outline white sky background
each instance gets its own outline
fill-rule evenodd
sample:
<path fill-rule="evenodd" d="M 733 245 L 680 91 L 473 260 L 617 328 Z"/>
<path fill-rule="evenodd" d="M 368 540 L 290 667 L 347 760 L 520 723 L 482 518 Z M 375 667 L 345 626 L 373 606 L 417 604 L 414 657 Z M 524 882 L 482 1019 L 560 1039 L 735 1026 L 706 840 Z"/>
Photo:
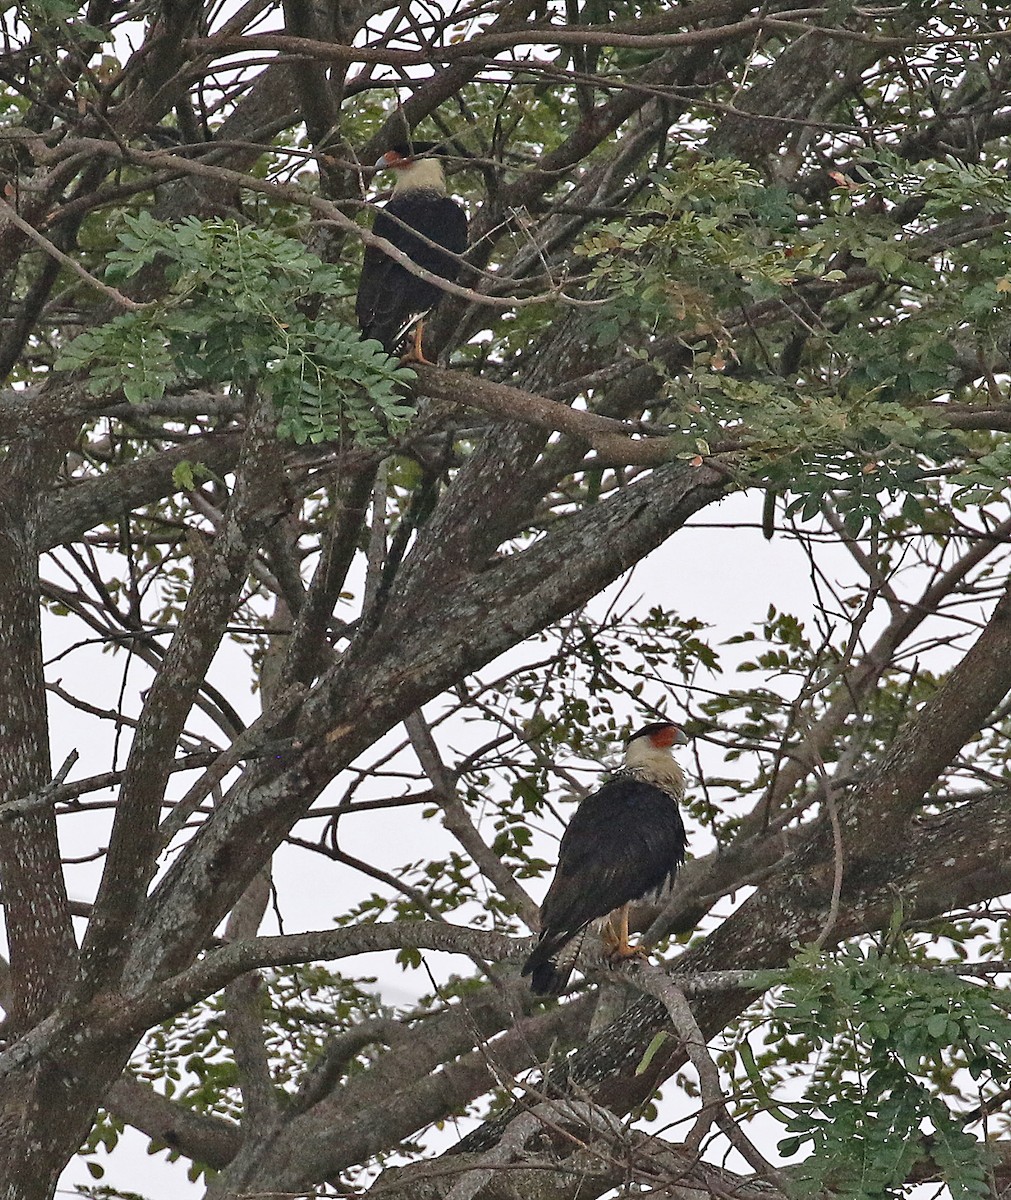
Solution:
<path fill-rule="evenodd" d="M 624 586 L 623 606 L 641 593 L 644 606 L 660 603 L 683 617 L 696 616 L 710 624 L 708 639 L 716 647 L 729 635 L 763 622 L 770 604 L 809 620 L 814 611 L 809 562 L 798 543 L 781 533 L 767 543 L 757 527 L 761 495 L 737 495 L 705 510 L 697 527 L 687 526 L 624 578 L 593 603 L 599 613 Z M 331 918 L 374 890 L 375 885 L 357 873 L 309 853 L 283 847 L 273 862 L 286 933 L 331 926 Z M 416 840 L 417 810 L 393 809 L 349 817 L 342 823 L 342 845 L 390 871 L 407 860 L 440 854 L 447 835 L 433 821 L 421 841 Z M 101 1183 L 139 1192 L 151 1200 L 173 1200 L 202 1195 L 204 1186 L 186 1181 L 184 1161 L 169 1165 L 164 1154 L 148 1157 L 144 1137 L 131 1133 L 112 1156 L 98 1155 L 107 1172 Z M 54 765 L 58 766 L 73 748 L 82 754 L 71 775 L 75 778 L 111 769 L 111 738 L 96 740 L 94 725 L 61 701 L 51 697 Z M 102 654 L 96 650 L 70 656 L 49 672 L 76 694 L 85 694 L 93 704 L 114 706 L 126 656 Z M 406 1005 L 431 988 L 425 971 L 401 971 L 390 952 L 346 961 L 342 968 L 352 975 L 377 974 L 383 998 Z M 249 661 L 241 650 L 228 646 L 218 658 L 212 676 L 247 721 L 256 717 L 259 698 L 248 693 Z M 68 857 L 87 853 L 104 838 L 110 812 L 70 817 L 65 826 L 72 831 L 62 847 Z M 822 547 L 820 556 L 831 578 L 843 585 L 857 581 L 858 572 L 847 552 L 839 545 Z M 95 893 L 101 862 L 67 868 L 71 898 L 88 899 Z M 78 635 L 71 620 L 46 617 L 47 659 Z M 66 1170 L 61 1187 L 94 1182 L 79 1159 Z M 427 960 L 439 976 L 461 967 L 455 956 L 429 954 Z M 467 744 L 474 735 L 461 728 L 459 737 L 445 725 L 436 732 L 440 745 Z M 707 772 L 727 773 L 714 746 L 700 747 Z M 697 854 L 709 849 L 712 841 L 704 831 L 695 831 L 692 845 Z M 268 911 L 262 932 L 277 932 L 274 914 Z M 663 1114 L 668 1121 L 675 1115 L 674 1101 L 666 1101 Z M 544 838 L 543 855 L 553 862 L 554 846 Z M 734 678 L 721 676 L 714 686 L 729 690 Z M 691 772 L 692 754 L 686 750 L 678 756 Z M 344 787 L 340 780 L 330 788 L 330 802 Z M 745 526 L 734 528 L 705 528 L 715 522 Z M 129 744 L 124 740 L 117 765 L 122 765 Z M 535 890 L 538 900 L 549 882 L 545 878 Z M 410 829 L 410 844 L 405 846 L 404 829 Z M 739 682 L 755 684 L 754 674 Z M 147 668 L 136 666 L 139 680 Z M 866 635 L 873 636 L 874 619 Z"/>

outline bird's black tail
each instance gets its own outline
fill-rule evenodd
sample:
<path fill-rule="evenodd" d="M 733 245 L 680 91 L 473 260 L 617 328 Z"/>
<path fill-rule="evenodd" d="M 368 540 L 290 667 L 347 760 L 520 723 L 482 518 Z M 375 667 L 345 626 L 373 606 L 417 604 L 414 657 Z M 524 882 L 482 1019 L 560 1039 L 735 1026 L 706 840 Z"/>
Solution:
<path fill-rule="evenodd" d="M 370 322 L 361 326 L 361 339 L 379 341 L 388 355 L 394 355 L 406 336 L 404 317 L 398 313 L 379 312 Z"/>
<path fill-rule="evenodd" d="M 578 930 L 542 934 L 541 940 L 527 959 L 521 971 L 522 976 L 531 976 L 531 990 L 534 994 L 549 996 L 561 994 L 567 985 L 583 942 L 586 930 L 586 926 Z"/>

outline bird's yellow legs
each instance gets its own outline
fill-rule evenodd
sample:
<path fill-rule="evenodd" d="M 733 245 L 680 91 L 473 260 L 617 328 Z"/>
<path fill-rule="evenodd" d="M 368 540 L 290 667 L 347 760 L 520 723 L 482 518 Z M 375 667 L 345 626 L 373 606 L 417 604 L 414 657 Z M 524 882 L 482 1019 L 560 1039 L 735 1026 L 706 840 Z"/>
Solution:
<path fill-rule="evenodd" d="M 632 959 L 648 957 L 648 951 L 642 947 L 629 945 L 629 905 L 625 904 L 611 916 L 601 932 L 606 956 L 615 964 Z"/>
<path fill-rule="evenodd" d="M 425 365 L 436 365 L 424 356 L 422 345 L 424 321 L 419 319 L 413 331 L 411 348 L 404 354 L 400 360 L 402 364 L 418 363 Z"/>

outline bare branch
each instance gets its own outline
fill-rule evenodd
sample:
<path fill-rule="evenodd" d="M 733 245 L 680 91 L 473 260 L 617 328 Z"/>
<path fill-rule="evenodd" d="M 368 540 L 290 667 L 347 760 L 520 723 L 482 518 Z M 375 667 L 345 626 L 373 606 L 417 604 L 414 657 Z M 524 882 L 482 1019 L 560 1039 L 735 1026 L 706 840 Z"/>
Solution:
<path fill-rule="evenodd" d="M 719 1078 L 719 1071 L 708 1050 L 705 1039 L 683 993 L 666 973 L 644 964 L 632 977 L 638 986 L 661 1001 L 699 1078 L 702 1106 L 694 1126 L 685 1138 L 685 1148 L 691 1152 L 699 1152 L 712 1124 L 716 1123 L 734 1147 L 759 1175 L 782 1188 L 783 1182 L 778 1173 L 766 1160 L 729 1114 Z"/>
<path fill-rule="evenodd" d="M 409 921 L 359 925 L 351 928 L 302 934 L 255 938 L 209 952 L 200 962 L 174 978 L 150 988 L 139 1001 L 126 1005 L 113 1019 L 124 1028 L 142 1029 L 211 995 L 240 974 L 262 967 L 288 965 L 316 960 L 329 961 L 365 953 L 409 947 L 472 955 L 497 961 L 511 959 L 528 952 L 533 943 L 528 939 L 517 939 L 486 931 L 468 929 L 447 923 Z"/>
<path fill-rule="evenodd" d="M 538 925 L 538 908 L 501 860 L 486 844 L 471 820 L 462 800 L 458 794 L 455 780 L 443 762 L 430 729 L 419 709 L 405 720 L 405 725 L 414 748 L 443 810 L 446 828 L 454 835 L 485 876 L 513 905 L 530 930 L 535 931 Z"/>

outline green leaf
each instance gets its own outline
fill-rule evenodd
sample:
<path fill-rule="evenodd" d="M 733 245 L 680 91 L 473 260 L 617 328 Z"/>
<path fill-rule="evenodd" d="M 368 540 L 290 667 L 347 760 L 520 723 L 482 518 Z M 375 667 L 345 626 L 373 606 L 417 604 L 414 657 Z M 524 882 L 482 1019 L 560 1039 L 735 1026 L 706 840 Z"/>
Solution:
<path fill-rule="evenodd" d="M 645 1073 L 659 1050 L 667 1039 L 668 1035 L 667 1032 L 662 1030 L 653 1037 L 642 1058 L 636 1067 L 634 1073 L 637 1077 Z"/>

